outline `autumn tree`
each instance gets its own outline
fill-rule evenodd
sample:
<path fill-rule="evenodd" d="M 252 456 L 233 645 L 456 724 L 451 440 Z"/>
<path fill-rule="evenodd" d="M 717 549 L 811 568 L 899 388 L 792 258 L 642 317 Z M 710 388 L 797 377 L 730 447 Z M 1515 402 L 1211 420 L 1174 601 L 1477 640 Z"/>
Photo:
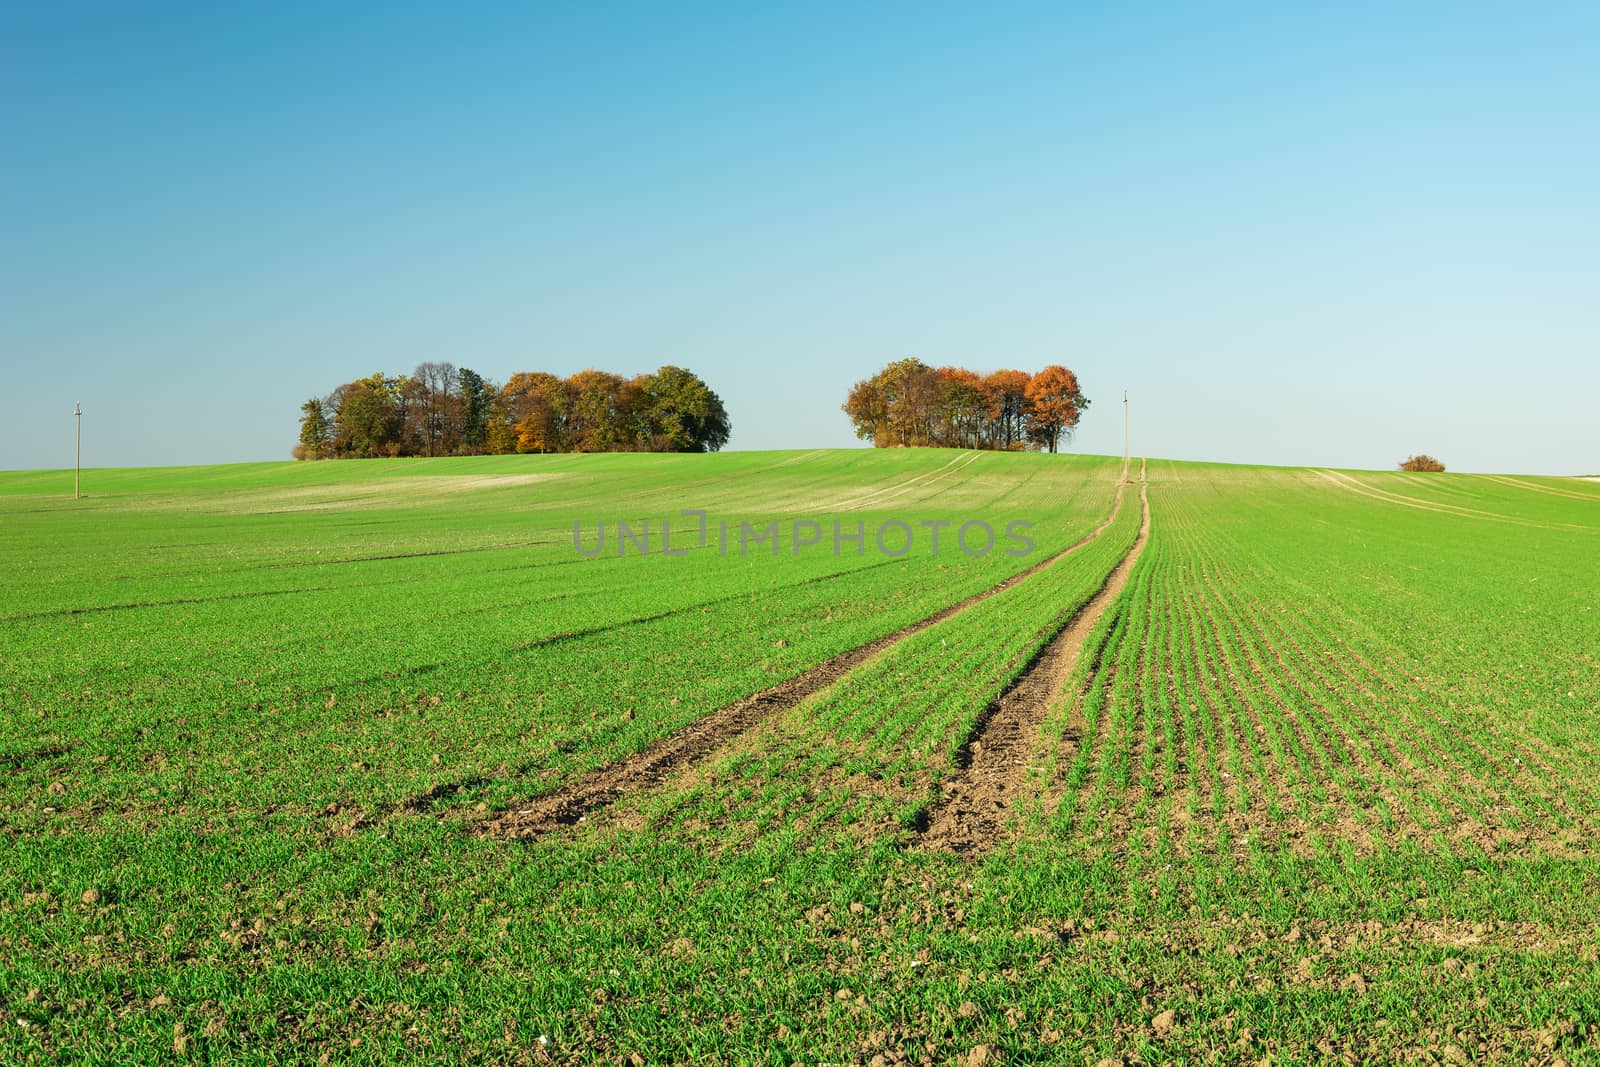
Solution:
<path fill-rule="evenodd" d="M 1073 371 L 1059 365 L 1050 365 L 1031 377 L 1025 390 L 1028 436 L 1034 442 L 1052 453 L 1056 453 L 1061 433 L 1076 427 L 1082 412 L 1089 402 L 1082 394 Z"/>
<path fill-rule="evenodd" d="M 1026 440 L 1028 411 L 1026 394 L 1030 376 L 1025 372 L 1018 370 L 998 370 L 983 379 L 983 390 L 987 404 L 989 447 L 1004 450 L 1020 448 Z"/>
<path fill-rule="evenodd" d="M 401 389 L 404 402 L 404 432 L 417 450 L 428 456 L 452 454 L 460 440 L 462 402 L 459 394 L 460 374 L 450 362 L 422 362 Z"/>
<path fill-rule="evenodd" d="M 616 425 L 616 440 L 612 448 L 619 451 L 659 451 L 656 446 L 657 434 L 651 412 L 648 394 L 650 375 L 640 374 L 620 382 L 613 399 L 613 419 Z"/>
<path fill-rule="evenodd" d="M 873 441 L 881 447 L 888 444 L 888 428 L 887 407 L 878 376 L 856 382 L 852 387 L 842 408 L 844 412 L 850 419 L 858 439 Z"/>
<path fill-rule="evenodd" d="M 1400 470 L 1411 472 L 1443 472 L 1447 469 L 1442 462 L 1427 454 L 1417 454 L 1409 457 L 1398 465 Z"/>
<path fill-rule="evenodd" d="M 953 447 L 974 448 L 980 446 L 985 422 L 986 405 L 981 377 L 974 372 L 965 368 L 947 366 L 939 368 L 941 413 L 940 443 Z"/>
<path fill-rule="evenodd" d="M 938 373 L 920 360 L 909 358 L 891 362 L 884 370 L 883 384 L 889 415 L 889 424 L 896 443 L 907 446 L 930 446 L 937 443 L 937 428 L 941 420 L 941 385 Z"/>
<path fill-rule="evenodd" d="M 517 451 L 517 436 L 511 410 L 511 405 L 502 388 L 489 392 L 486 402 L 485 450 L 492 454 L 505 454 Z"/>
<path fill-rule="evenodd" d="M 842 407 L 859 438 L 873 441 L 878 447 L 933 446 L 1008 450 L 1034 446 L 1056 452 L 1061 433 L 1074 427 L 1087 403 L 1071 370 L 1054 364 L 1033 376 L 1019 370 L 1000 370 L 983 377 L 966 368 L 947 366 L 934 370 L 915 358 L 890 362 L 874 376 L 854 383 Z"/>
<path fill-rule="evenodd" d="M 567 451 L 568 433 L 568 418 L 571 407 L 571 394 L 567 383 L 555 375 L 544 372 L 519 372 L 508 379 L 500 394 L 506 406 L 513 430 L 516 451 L 542 453 Z"/>
<path fill-rule="evenodd" d="M 500 388 L 469 369 L 429 362 L 420 364 L 410 377 L 372 376 L 337 387 L 327 398 L 302 405 L 302 442 L 293 450 L 297 458 L 538 452 L 589 451 L 717 451 L 727 444 L 732 424 L 719 396 L 692 371 L 672 365 L 628 379 L 607 371 L 587 369 L 564 379 L 546 372 L 518 372 Z"/>
<path fill-rule="evenodd" d="M 417 376 L 413 375 L 400 380 L 398 414 L 405 453 L 415 455 L 432 455 L 428 424 L 431 398 L 425 385 Z"/>
<path fill-rule="evenodd" d="M 930 445 L 937 444 L 943 413 L 941 374 L 914 357 L 891 362 L 876 375 L 855 385 L 842 408 L 854 424 L 858 437 L 873 440 L 879 447 Z"/>

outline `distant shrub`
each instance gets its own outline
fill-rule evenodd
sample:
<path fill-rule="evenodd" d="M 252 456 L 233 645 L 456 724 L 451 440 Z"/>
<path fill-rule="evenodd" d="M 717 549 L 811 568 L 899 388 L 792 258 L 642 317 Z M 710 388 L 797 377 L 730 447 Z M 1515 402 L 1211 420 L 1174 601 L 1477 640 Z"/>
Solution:
<path fill-rule="evenodd" d="M 1426 454 L 1417 454 L 1409 457 L 1398 465 L 1400 470 L 1404 471 L 1427 472 L 1443 472 L 1447 469 L 1442 462 Z"/>

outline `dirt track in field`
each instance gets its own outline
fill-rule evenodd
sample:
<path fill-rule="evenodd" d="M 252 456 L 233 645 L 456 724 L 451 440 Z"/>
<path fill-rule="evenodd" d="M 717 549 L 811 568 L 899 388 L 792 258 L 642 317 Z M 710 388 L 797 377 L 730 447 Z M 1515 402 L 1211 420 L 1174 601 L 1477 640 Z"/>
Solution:
<path fill-rule="evenodd" d="M 861 664 L 917 632 L 953 616 L 1035 574 L 1098 538 L 1115 521 L 1123 503 L 1123 487 L 1119 484 L 1110 513 L 1099 526 L 1072 545 L 993 586 L 896 631 L 838 655 L 801 674 L 713 712 L 648 746 L 644 750 L 589 772 L 573 784 L 525 802 L 489 817 L 477 830 L 488 837 L 533 838 L 582 821 L 588 813 L 660 784 L 679 769 L 700 761 L 740 734 L 838 681 Z"/>
<path fill-rule="evenodd" d="M 1141 483 L 1142 525 L 1133 545 L 1095 594 L 1039 652 L 1007 690 L 991 703 L 979 720 L 971 738 L 958 755 L 959 772 L 943 786 L 944 797 L 931 816 L 922 839 L 925 846 L 965 853 L 984 852 L 1000 838 L 1017 799 L 1026 785 L 1029 764 L 1038 750 L 1040 727 L 1052 702 L 1057 698 L 1078 659 L 1090 630 L 1125 588 L 1133 566 L 1148 540 L 1150 524 L 1147 486 Z"/>

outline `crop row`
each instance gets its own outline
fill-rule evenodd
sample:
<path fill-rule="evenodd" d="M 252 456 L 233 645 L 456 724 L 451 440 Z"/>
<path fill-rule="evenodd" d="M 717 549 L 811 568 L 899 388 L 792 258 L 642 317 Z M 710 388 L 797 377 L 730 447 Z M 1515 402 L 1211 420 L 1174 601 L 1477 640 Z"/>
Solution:
<path fill-rule="evenodd" d="M 1263 840 L 1310 853 L 1414 847 L 1471 852 L 1585 849 L 1595 829 L 1592 783 L 1580 770 L 1590 748 L 1541 728 L 1543 701 L 1515 704 L 1491 663 L 1454 661 L 1444 677 L 1422 674 L 1406 646 L 1431 630 L 1434 641 L 1447 641 L 1459 621 L 1395 583 L 1385 560 L 1402 559 L 1408 528 L 1401 523 L 1391 546 L 1360 500 L 1348 505 L 1362 532 L 1361 542 L 1298 518 L 1294 487 L 1265 506 L 1225 476 L 1213 481 L 1191 474 L 1185 484 L 1157 491 L 1157 532 L 1118 615 L 1106 624 L 1098 668 L 1052 729 L 1066 738 L 1053 799 L 1053 834 L 1073 848 L 1148 856 L 1170 850 L 1225 853 Z M 1462 695 L 1496 681 L 1503 701 L 1492 712 Z M 1359 568 L 1367 573 L 1341 586 L 1329 578 Z"/>

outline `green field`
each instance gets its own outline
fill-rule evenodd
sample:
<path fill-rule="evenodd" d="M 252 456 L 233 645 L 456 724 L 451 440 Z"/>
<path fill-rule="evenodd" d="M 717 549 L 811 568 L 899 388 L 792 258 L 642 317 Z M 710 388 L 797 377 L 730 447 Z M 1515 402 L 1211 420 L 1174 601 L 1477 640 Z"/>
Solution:
<path fill-rule="evenodd" d="M 702 455 L 561 455 L 90 471 L 75 502 L 69 473 L 0 473 L 0 837 L 0 1062 L 799 1063 L 1600 1062 L 1600 484 L 1570 479 L 1348 472 L 1134 461 L 1099 458 L 923 449 Z M 619 520 L 672 526 L 681 555 L 579 554 Z M 718 522 L 779 525 L 778 543 L 721 551 Z M 956 528 L 986 521 L 1002 540 L 982 557 L 958 550 Z M 872 532 L 895 521 L 915 534 L 905 556 L 878 551 Z M 864 524 L 865 551 L 832 552 L 833 521 Z M 1029 553 L 1002 551 L 1008 522 L 1028 522 Z M 821 523 L 821 544 L 793 550 L 795 520 Z M 950 521 L 936 556 L 924 522 Z M 707 512 L 704 546 L 684 508 Z"/>

